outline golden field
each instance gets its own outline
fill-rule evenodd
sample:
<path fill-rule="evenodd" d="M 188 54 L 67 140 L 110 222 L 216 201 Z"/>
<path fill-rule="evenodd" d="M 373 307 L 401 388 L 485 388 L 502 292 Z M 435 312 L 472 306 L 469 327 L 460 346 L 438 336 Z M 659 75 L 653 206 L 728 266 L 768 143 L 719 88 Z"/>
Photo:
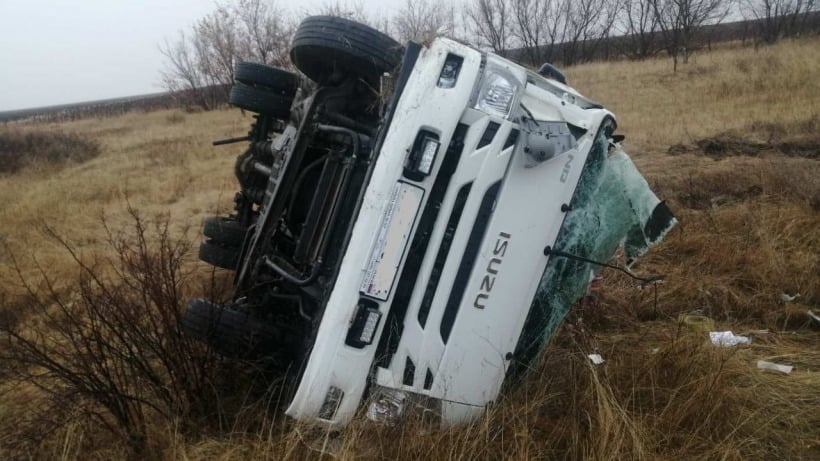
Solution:
<path fill-rule="evenodd" d="M 539 368 L 489 410 L 486 417 L 467 427 L 426 434 L 415 420 L 395 428 L 376 427 L 361 418 L 340 434 L 307 434 L 277 415 L 275 396 L 246 399 L 216 424 L 148 419 L 149 449 L 137 459 L 319 459 L 304 440 L 312 437 L 342 459 L 571 459 L 575 460 L 668 459 L 820 459 L 820 334 L 805 312 L 820 313 L 820 40 L 814 36 L 756 49 L 733 46 L 700 52 L 674 74 L 669 59 L 593 63 L 566 69 L 570 84 L 615 112 L 626 147 L 660 198 L 667 200 L 681 224 L 635 268 L 638 273 L 666 274 L 655 306 L 652 290 L 638 290 L 628 278 L 605 270 L 600 305 L 577 307 L 553 340 Z M 16 123 L 1 127 L 0 131 L 75 133 L 99 143 L 100 154 L 82 163 L 36 164 L 0 178 L 0 289 L 9 298 L 21 292 L 20 275 L 38 285 L 40 267 L 67 292 L 78 269 L 75 261 L 43 231 L 47 227 L 66 238 L 79 252 L 79 259 L 108 255 L 102 218 L 114 229 L 130 225 L 129 204 L 147 218 L 168 216 L 174 233 L 195 243 L 202 217 L 230 210 L 235 187 L 233 164 L 238 146 L 211 147 L 211 140 L 244 135 L 252 118 L 236 109 L 203 113 L 157 112 L 47 124 Z M 0 458 L 101 459 L 133 458 L 123 440 L 94 421 L 76 416 L 37 439 L 23 440 L 16 424 L 31 414 L 39 391 L 10 381 L 0 383 Z M 720 349 L 709 344 L 707 331 L 679 317 L 693 312 L 711 318 L 716 329 L 751 335 L 753 345 Z M 788 376 L 756 369 L 758 359 L 795 366 Z M 191 252 L 186 262 L 206 278 L 208 270 Z M 585 357 L 595 351 L 607 360 L 595 367 Z M 783 293 L 801 295 L 789 304 L 780 299 Z M 225 400 L 237 398 L 222 390 Z"/>

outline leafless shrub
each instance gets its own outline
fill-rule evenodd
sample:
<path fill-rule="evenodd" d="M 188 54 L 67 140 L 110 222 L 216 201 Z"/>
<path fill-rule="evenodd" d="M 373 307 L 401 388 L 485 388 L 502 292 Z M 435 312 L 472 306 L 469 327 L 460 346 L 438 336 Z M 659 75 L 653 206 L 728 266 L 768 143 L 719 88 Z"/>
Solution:
<path fill-rule="evenodd" d="M 96 141 L 73 133 L 48 132 L 31 131 L 27 132 L 12 130 L 0 130 L 0 173 L 14 173 L 26 166 L 41 162 L 59 164 L 70 162 L 83 162 L 95 157 L 100 154 L 100 146 Z"/>
<path fill-rule="evenodd" d="M 132 227 L 130 233 L 116 232 L 106 225 L 108 243 L 113 251 L 114 258 L 89 260 L 68 241 L 49 228 L 46 233 L 69 254 L 79 269 L 75 287 L 61 285 L 50 277 L 47 268 L 38 265 L 39 281 L 29 278 L 11 256 L 26 294 L 26 318 L 6 311 L 0 320 L 0 364 L 17 382 L 35 386 L 44 395 L 45 415 L 58 408 L 82 414 L 119 436 L 138 454 L 145 449 L 149 421 L 164 420 L 170 427 L 189 418 L 214 412 L 216 382 L 212 379 L 219 361 L 214 354 L 183 334 L 179 323 L 184 296 L 182 287 L 191 274 L 184 269 L 183 261 L 190 247 L 186 239 L 172 237 L 167 217 L 151 224 L 131 208 Z M 59 415 L 51 413 L 51 421 L 55 426 L 66 420 Z"/>

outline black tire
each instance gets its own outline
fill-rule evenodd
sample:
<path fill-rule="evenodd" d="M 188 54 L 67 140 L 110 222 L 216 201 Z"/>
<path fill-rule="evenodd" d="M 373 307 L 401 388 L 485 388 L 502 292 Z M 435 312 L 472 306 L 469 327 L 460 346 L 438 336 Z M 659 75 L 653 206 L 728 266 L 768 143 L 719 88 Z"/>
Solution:
<path fill-rule="evenodd" d="M 292 102 L 292 97 L 287 97 L 265 89 L 252 87 L 241 83 L 236 83 L 232 88 L 229 97 L 229 102 L 238 107 L 254 112 L 272 116 L 277 119 L 286 120 L 290 117 L 290 109 Z"/>
<path fill-rule="evenodd" d="M 249 86 L 263 87 L 267 89 L 292 99 L 295 95 L 298 85 L 298 79 L 297 75 L 291 72 L 268 65 L 250 62 L 240 62 L 235 65 L 234 72 L 234 79 L 237 81 Z"/>
<path fill-rule="evenodd" d="M 200 244 L 199 251 L 199 259 L 216 267 L 232 270 L 235 270 L 239 259 L 240 249 L 238 248 L 222 245 L 212 240 L 206 240 Z"/>
<path fill-rule="evenodd" d="M 222 245 L 239 248 L 243 244 L 248 228 L 235 219 L 231 217 L 210 216 L 204 220 L 203 227 L 203 234 L 208 238 Z"/>
<path fill-rule="evenodd" d="M 344 18 L 325 16 L 312 16 L 303 20 L 295 33 L 290 52 L 291 59 L 299 70 L 311 79 L 322 84 L 336 71 L 358 75 L 374 85 L 377 84 L 382 73 L 392 71 L 400 62 L 403 51 L 401 45 L 388 36 L 372 28 Z"/>
<path fill-rule="evenodd" d="M 254 318 L 245 313 L 201 299 L 194 299 L 189 302 L 181 320 L 182 329 L 188 335 L 209 345 L 217 352 L 228 357 L 247 358 L 253 358 L 273 355 L 279 351 L 277 347 L 281 334 L 277 328 Z"/>

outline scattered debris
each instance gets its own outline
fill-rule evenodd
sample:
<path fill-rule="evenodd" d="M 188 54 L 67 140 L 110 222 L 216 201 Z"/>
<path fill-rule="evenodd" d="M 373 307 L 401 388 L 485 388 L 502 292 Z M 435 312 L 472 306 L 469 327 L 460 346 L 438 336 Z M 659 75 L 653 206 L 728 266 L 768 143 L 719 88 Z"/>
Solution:
<path fill-rule="evenodd" d="M 588 358 L 592 361 L 592 363 L 596 365 L 600 365 L 604 363 L 605 361 L 600 354 L 588 354 Z"/>
<path fill-rule="evenodd" d="M 790 295 L 786 293 L 781 293 L 780 299 L 785 303 L 789 303 L 793 301 L 801 296 L 800 293 L 798 293 L 794 295 Z"/>
<path fill-rule="evenodd" d="M 820 317 L 811 310 L 808 310 L 807 313 L 808 316 L 815 322 L 819 324 L 820 324 Z"/>
<path fill-rule="evenodd" d="M 678 316 L 678 321 L 693 330 L 705 332 L 714 330 L 716 326 L 714 320 L 706 316 L 697 314 L 682 314 Z"/>
<path fill-rule="evenodd" d="M 780 372 L 784 374 L 789 374 L 793 370 L 793 366 L 787 365 L 783 365 L 761 360 L 757 361 L 757 368 L 765 370 L 768 370 Z"/>
<path fill-rule="evenodd" d="M 730 331 L 713 331 L 708 334 L 713 345 L 725 347 L 732 347 L 738 345 L 746 345 L 751 344 L 751 338 L 744 336 L 739 336 L 735 335 Z"/>

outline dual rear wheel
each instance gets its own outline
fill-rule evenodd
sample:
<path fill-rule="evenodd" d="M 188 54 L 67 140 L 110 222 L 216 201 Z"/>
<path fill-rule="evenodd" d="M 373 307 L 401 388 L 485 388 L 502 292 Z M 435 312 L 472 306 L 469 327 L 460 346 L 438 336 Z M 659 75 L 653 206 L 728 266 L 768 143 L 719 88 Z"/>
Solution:
<path fill-rule="evenodd" d="M 404 48 L 388 36 L 368 26 L 343 18 L 328 16 L 312 16 L 302 21 L 295 34 L 291 45 L 290 58 L 296 68 L 320 86 L 340 81 L 351 75 L 360 78 L 372 86 L 377 87 L 381 75 L 392 70 L 399 64 Z M 283 120 L 288 119 L 298 85 L 298 75 L 286 70 L 263 64 L 248 62 L 239 62 L 234 69 L 234 85 L 230 93 L 229 102 L 237 107 Z"/>

